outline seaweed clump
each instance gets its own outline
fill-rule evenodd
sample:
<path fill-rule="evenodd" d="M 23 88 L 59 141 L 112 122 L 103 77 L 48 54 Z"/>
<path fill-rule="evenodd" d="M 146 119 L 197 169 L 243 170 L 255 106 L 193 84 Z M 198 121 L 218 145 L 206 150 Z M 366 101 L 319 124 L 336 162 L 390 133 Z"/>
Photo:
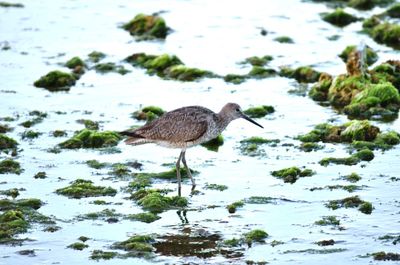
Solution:
<path fill-rule="evenodd" d="M 378 252 L 372 253 L 374 260 L 385 261 L 400 261 L 400 254 L 398 253 L 388 252 L 380 251 L 382 252 Z"/>
<path fill-rule="evenodd" d="M 251 118 L 261 118 L 267 115 L 275 112 L 275 110 L 273 106 L 264 105 L 253 107 L 252 107 L 245 110 L 242 112 Z"/>
<path fill-rule="evenodd" d="M 148 55 L 144 53 L 136 53 L 126 58 L 126 61 L 134 66 L 138 66 L 147 69 L 147 73 L 151 75 L 155 74 L 162 78 L 183 81 L 194 81 L 201 78 L 206 77 L 214 77 L 215 75 L 208 71 L 196 68 L 190 68 L 184 65 L 183 63 L 177 56 L 173 55 L 164 54 L 160 55 Z"/>
<path fill-rule="evenodd" d="M 64 72 L 56 70 L 50 72 L 34 82 L 34 86 L 44 88 L 52 92 L 61 91 L 69 91 L 70 87 L 76 84 L 76 80 L 75 76 L 69 73 Z"/>
<path fill-rule="evenodd" d="M 162 108 L 155 106 L 146 106 L 137 111 L 133 112 L 131 116 L 136 119 L 139 120 L 144 120 L 148 122 L 149 122 L 163 115 L 165 112 Z"/>
<path fill-rule="evenodd" d="M 268 139 L 255 136 L 257 137 L 251 137 L 240 141 L 240 150 L 242 154 L 250 156 L 260 156 L 265 155 L 265 154 L 264 150 L 260 149 L 261 146 L 266 144 L 271 146 L 275 146 L 281 141 L 278 139 Z"/>
<path fill-rule="evenodd" d="M 306 169 L 302 170 L 297 167 L 289 167 L 291 168 L 286 168 L 276 171 L 272 171 L 271 174 L 273 176 L 283 180 L 285 183 L 289 183 L 293 184 L 294 183 L 301 177 L 307 177 L 311 176 L 315 174 L 316 173 L 309 169 Z"/>
<path fill-rule="evenodd" d="M 61 148 L 69 149 L 90 148 L 98 148 L 116 146 L 122 138 L 118 133 L 111 131 L 105 131 L 101 132 L 94 130 L 84 129 L 79 131 L 71 138 L 59 144 Z"/>
<path fill-rule="evenodd" d="M 344 11 L 343 9 L 339 8 L 334 11 L 330 13 L 324 14 L 322 15 L 322 19 L 327 22 L 336 26 L 340 27 L 344 27 L 358 20 L 358 18 Z"/>
<path fill-rule="evenodd" d="M 313 83 L 318 81 L 320 77 L 321 73 L 308 66 L 302 66 L 295 69 L 294 69 L 287 67 L 282 67 L 280 72 L 279 74 L 284 77 L 296 79 L 298 82 L 303 83 Z"/>
<path fill-rule="evenodd" d="M 169 29 L 166 24 L 165 20 L 161 17 L 157 15 L 153 15 L 137 14 L 132 20 L 122 26 L 123 29 L 127 31 L 133 36 L 137 36 L 139 40 L 146 40 L 158 38 L 159 39 L 165 39 L 168 33 Z"/>
<path fill-rule="evenodd" d="M 116 190 L 110 187 L 97 186 L 93 185 L 93 182 L 89 180 L 79 179 L 78 179 L 74 181 L 69 186 L 62 188 L 56 190 L 56 193 L 62 195 L 72 198 L 78 199 L 86 197 L 109 196 L 114 196 L 117 192 Z"/>
<path fill-rule="evenodd" d="M 20 165 L 20 163 L 14 160 L 10 159 L 5 159 L 1 161 L 0 162 L 0 174 L 17 174 L 19 175 L 23 170 Z"/>
<path fill-rule="evenodd" d="M 350 197 L 347 197 L 343 199 L 329 201 L 325 206 L 333 210 L 335 210 L 339 208 L 354 208 L 358 207 L 358 210 L 365 214 L 371 214 L 373 209 L 373 207 L 371 203 L 360 199 L 358 196 L 354 196 Z"/>
<path fill-rule="evenodd" d="M 131 198 L 135 200 L 139 205 L 143 207 L 143 209 L 153 213 L 158 213 L 174 208 L 182 208 L 187 206 L 188 202 L 186 198 L 178 196 L 174 196 L 170 197 L 169 196 L 165 196 L 163 191 L 157 190 L 144 189 L 140 189 L 132 194 Z"/>

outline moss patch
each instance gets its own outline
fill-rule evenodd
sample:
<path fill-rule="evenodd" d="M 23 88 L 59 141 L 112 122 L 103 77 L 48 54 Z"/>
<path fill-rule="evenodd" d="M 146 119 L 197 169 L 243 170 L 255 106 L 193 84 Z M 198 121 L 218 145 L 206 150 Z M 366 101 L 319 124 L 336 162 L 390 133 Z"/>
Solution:
<path fill-rule="evenodd" d="M 97 186 L 93 185 L 93 182 L 89 180 L 78 179 L 74 181 L 69 186 L 62 188 L 56 190 L 56 193 L 62 195 L 66 196 L 70 198 L 74 198 L 79 199 L 85 197 L 108 196 L 114 196 L 117 192 L 116 190 L 110 187 Z"/>
<path fill-rule="evenodd" d="M 298 82 L 303 83 L 313 83 L 318 81 L 321 74 L 321 73 L 308 66 L 302 66 L 295 69 L 294 69 L 287 67 L 282 67 L 279 74 L 282 76 L 289 78 L 293 78 L 297 80 Z"/>
<path fill-rule="evenodd" d="M 17 174 L 19 175 L 23 170 L 20 165 L 20 163 L 14 160 L 10 159 L 5 159 L 1 161 L 0 162 L 0 174 Z"/>
<path fill-rule="evenodd" d="M 358 196 L 353 196 L 351 197 L 347 197 L 343 199 L 339 200 L 333 200 L 324 205 L 329 208 L 335 210 L 339 208 L 357 208 L 358 206 L 359 211 L 360 211 L 365 214 L 371 214 L 373 209 L 372 203 L 361 200 Z"/>
<path fill-rule="evenodd" d="M 247 109 L 243 111 L 244 113 L 245 114 L 251 118 L 260 118 L 272 113 L 276 112 L 275 111 L 274 107 L 265 105 L 261 105 L 261 106 L 252 107 Z"/>
<path fill-rule="evenodd" d="M 294 183 L 301 177 L 307 177 L 311 176 L 315 174 L 316 173 L 309 169 L 305 169 L 301 170 L 300 168 L 294 167 L 289 167 L 291 168 L 286 168 L 276 171 L 272 171 L 271 174 L 273 176 L 283 180 L 285 183 L 289 183 L 293 184 Z"/>
<path fill-rule="evenodd" d="M 61 148 L 69 149 L 90 148 L 98 148 L 116 146 L 122 138 L 118 133 L 110 131 L 105 131 L 101 132 L 93 130 L 83 129 L 75 134 L 72 138 L 59 144 Z"/>
<path fill-rule="evenodd" d="M 72 74 L 71 74 L 56 70 L 57 71 L 52 71 L 45 75 L 41 77 L 36 81 L 34 82 L 34 86 L 44 88 L 52 92 L 59 91 L 67 91 L 69 90 L 71 86 L 75 85 L 76 79 Z"/>
<path fill-rule="evenodd" d="M 161 17 L 156 15 L 152 15 L 138 14 L 130 21 L 122 26 L 122 28 L 129 32 L 133 36 L 138 36 L 140 40 L 145 40 L 157 38 L 161 39 L 165 39 L 169 30 L 164 19 Z"/>
<path fill-rule="evenodd" d="M 330 13 L 322 15 L 322 19 L 327 22 L 334 25 L 339 27 L 343 27 L 348 25 L 358 20 L 357 17 L 354 16 L 344 11 L 343 9 L 339 8 L 334 11 Z"/>

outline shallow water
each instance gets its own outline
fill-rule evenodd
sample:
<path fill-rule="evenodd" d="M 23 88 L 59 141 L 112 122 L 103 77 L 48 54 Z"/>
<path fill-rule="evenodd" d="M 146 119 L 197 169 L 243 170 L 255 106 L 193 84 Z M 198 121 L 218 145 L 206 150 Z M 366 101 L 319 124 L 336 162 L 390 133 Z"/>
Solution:
<path fill-rule="evenodd" d="M 349 155 L 344 144 L 328 144 L 320 151 L 305 153 L 295 148 L 301 143 L 292 137 L 309 131 L 314 125 L 331 120 L 340 124 L 348 119 L 330 108 L 321 106 L 308 98 L 287 93 L 298 86 L 295 80 L 277 77 L 260 80 L 249 80 L 239 85 L 227 84 L 221 79 L 204 79 L 197 82 L 168 81 L 146 75 L 144 70 L 125 65 L 132 72 L 125 75 L 111 73 L 102 75 L 92 70 L 87 72 L 69 92 L 52 93 L 31 85 L 37 78 L 54 69 L 66 69 L 59 65 L 74 56 L 84 57 L 95 49 L 108 55 L 104 61 L 119 62 L 132 53 L 175 54 L 188 66 L 210 70 L 219 74 L 246 73 L 250 69 L 238 63 L 247 57 L 269 55 L 274 57 L 269 67 L 312 65 L 318 70 L 336 74 L 345 73 L 345 65 L 337 55 L 347 46 L 364 42 L 379 53 L 379 62 L 399 58 L 399 52 L 376 43 L 367 36 L 359 33 L 361 21 L 340 29 L 320 20 L 319 13 L 330 10 L 327 6 L 295 0 L 273 1 L 123 1 L 21 1 L 26 8 L 0 8 L 0 41 L 7 41 L 12 49 L 0 52 L 0 117 L 20 115 L 19 119 L 9 124 L 16 129 L 8 135 L 18 140 L 22 150 L 17 159 L 25 170 L 21 175 L 0 175 L 0 189 L 25 188 L 19 198 L 39 198 L 47 203 L 38 212 L 55 217 L 62 229 L 53 233 L 43 232 L 40 227 L 33 227 L 29 233 L 20 235 L 35 240 L 19 246 L 1 246 L 0 251 L 0 264 L 89 264 L 97 262 L 89 259 L 91 250 L 106 250 L 114 241 L 122 241 L 132 234 L 174 235 L 185 228 L 202 229 L 223 239 L 237 238 L 252 229 L 263 229 L 269 233 L 266 244 L 255 244 L 240 251 L 244 256 L 229 259 L 221 254 L 210 258 L 191 256 L 158 255 L 153 259 L 136 258 L 100 260 L 106 264 L 191 264 L 224 263 L 241 264 L 246 260 L 265 261 L 275 264 L 326 264 L 350 263 L 354 264 L 379 263 L 364 255 L 378 251 L 397 252 L 398 246 L 378 240 L 381 236 L 400 233 L 398 192 L 400 183 L 391 181 L 390 177 L 400 177 L 400 150 L 398 146 L 386 152 L 375 151 L 375 160 L 352 166 L 331 165 L 323 168 L 317 162 L 327 156 L 341 157 Z M 195 177 L 201 194 L 190 197 L 185 221 L 173 209 L 161 214 L 161 219 L 149 224 L 123 220 L 117 223 L 75 219 L 78 215 L 110 208 L 125 214 L 143 211 L 121 191 L 114 197 L 95 198 L 122 204 L 105 206 L 89 204 L 94 198 L 71 199 L 55 194 L 55 190 L 78 178 L 90 179 L 97 184 L 118 189 L 127 185 L 128 180 L 105 180 L 108 170 L 97 171 L 88 167 L 84 162 L 91 159 L 109 163 L 137 161 L 143 164 L 143 172 L 156 172 L 168 169 L 161 164 L 176 162 L 179 151 L 148 145 L 132 147 L 119 144 L 120 153 L 106 154 L 96 150 L 64 150 L 57 155 L 46 151 L 67 138 L 53 138 L 48 133 L 57 129 L 66 130 L 69 137 L 84 127 L 75 121 L 82 118 L 101 122 L 101 129 L 119 131 L 141 123 L 130 118 L 130 114 L 142 106 L 155 105 L 167 110 L 186 105 L 204 105 L 217 112 L 226 102 L 237 102 L 245 109 L 251 106 L 273 105 L 277 112 L 257 121 L 264 126 L 264 131 L 243 120 L 233 122 L 223 134 L 225 142 L 218 152 L 211 152 L 202 147 L 195 147 L 187 151 L 188 165 L 201 173 Z M 140 13 L 152 13 L 162 11 L 162 15 L 173 31 L 165 41 L 136 41 L 118 26 Z M 340 209 L 333 211 L 323 205 L 329 200 L 340 199 L 357 194 L 374 205 L 372 215 L 366 215 L 354 209 Z M 281 140 L 277 147 L 263 146 L 266 156 L 250 157 L 240 154 L 239 141 L 252 136 Z M 288 184 L 271 176 L 270 172 L 291 166 L 306 167 L 316 171 L 316 175 Z M 31 129 L 44 133 L 38 139 L 21 140 L 21 133 L 26 130 L 18 124 L 30 118 L 28 113 L 33 110 L 48 112 L 48 117 Z M 313 187 L 348 183 L 337 178 L 352 172 L 360 173 L 362 180 L 356 184 L 365 187 L 351 194 L 341 190 L 308 190 Z M 224 206 L 252 196 L 279 198 L 274 204 L 246 204 L 233 215 Z M 315 221 L 330 215 L 337 216 L 344 230 L 314 225 Z M 83 235 L 90 237 L 89 248 L 79 251 L 65 248 Z M 389 123 L 374 122 L 383 130 L 400 130 L 400 120 Z M 203 189 L 206 183 L 226 184 L 229 188 L 223 192 Z M 272 39 L 285 35 L 292 37 L 296 44 L 279 44 Z M 153 187 L 176 189 L 176 182 L 158 181 Z M 335 246 L 319 247 L 313 242 L 330 239 L 336 240 Z M 18 250 L 35 249 L 35 257 L 19 255 Z M 44 170 L 49 178 L 34 180 L 33 175 Z M 183 184 L 183 196 L 190 196 L 190 182 Z M 330 254 L 312 254 L 309 250 L 335 250 Z M 378 9 L 362 13 L 349 9 L 360 16 L 378 13 Z M 262 27 L 268 31 L 267 37 L 259 34 Z M 272 247 L 270 243 L 275 240 L 285 243 Z M 333 34 L 341 37 L 335 41 L 327 40 Z M 60 116 L 57 111 L 67 113 Z"/>

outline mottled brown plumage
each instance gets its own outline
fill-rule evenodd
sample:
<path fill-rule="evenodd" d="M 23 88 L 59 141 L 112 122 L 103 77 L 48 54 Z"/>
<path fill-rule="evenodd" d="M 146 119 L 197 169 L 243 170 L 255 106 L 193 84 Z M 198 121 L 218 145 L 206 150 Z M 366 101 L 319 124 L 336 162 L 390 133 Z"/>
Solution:
<path fill-rule="evenodd" d="M 238 104 L 234 103 L 227 103 L 218 114 L 208 109 L 200 106 L 195 106 L 183 107 L 166 113 L 159 118 L 137 129 L 120 132 L 128 137 L 125 142 L 131 145 L 135 145 L 149 143 L 155 143 L 165 147 L 182 149 L 176 165 L 178 182 L 178 194 L 180 195 L 181 186 L 180 165 L 181 159 L 192 182 L 193 189 L 195 186 L 195 182 L 186 163 L 185 155 L 186 149 L 192 146 L 206 142 L 218 136 L 228 125 L 232 121 L 238 118 L 243 118 L 263 128 L 263 127 L 245 115 Z"/>

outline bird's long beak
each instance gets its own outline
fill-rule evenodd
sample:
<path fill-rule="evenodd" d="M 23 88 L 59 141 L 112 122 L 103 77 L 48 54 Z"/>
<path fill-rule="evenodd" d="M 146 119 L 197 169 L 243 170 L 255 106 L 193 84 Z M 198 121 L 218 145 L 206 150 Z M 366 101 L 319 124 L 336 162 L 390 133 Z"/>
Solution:
<path fill-rule="evenodd" d="M 264 128 L 264 127 L 255 121 L 244 114 L 242 112 L 242 118 L 258 126 L 262 128 Z"/>

